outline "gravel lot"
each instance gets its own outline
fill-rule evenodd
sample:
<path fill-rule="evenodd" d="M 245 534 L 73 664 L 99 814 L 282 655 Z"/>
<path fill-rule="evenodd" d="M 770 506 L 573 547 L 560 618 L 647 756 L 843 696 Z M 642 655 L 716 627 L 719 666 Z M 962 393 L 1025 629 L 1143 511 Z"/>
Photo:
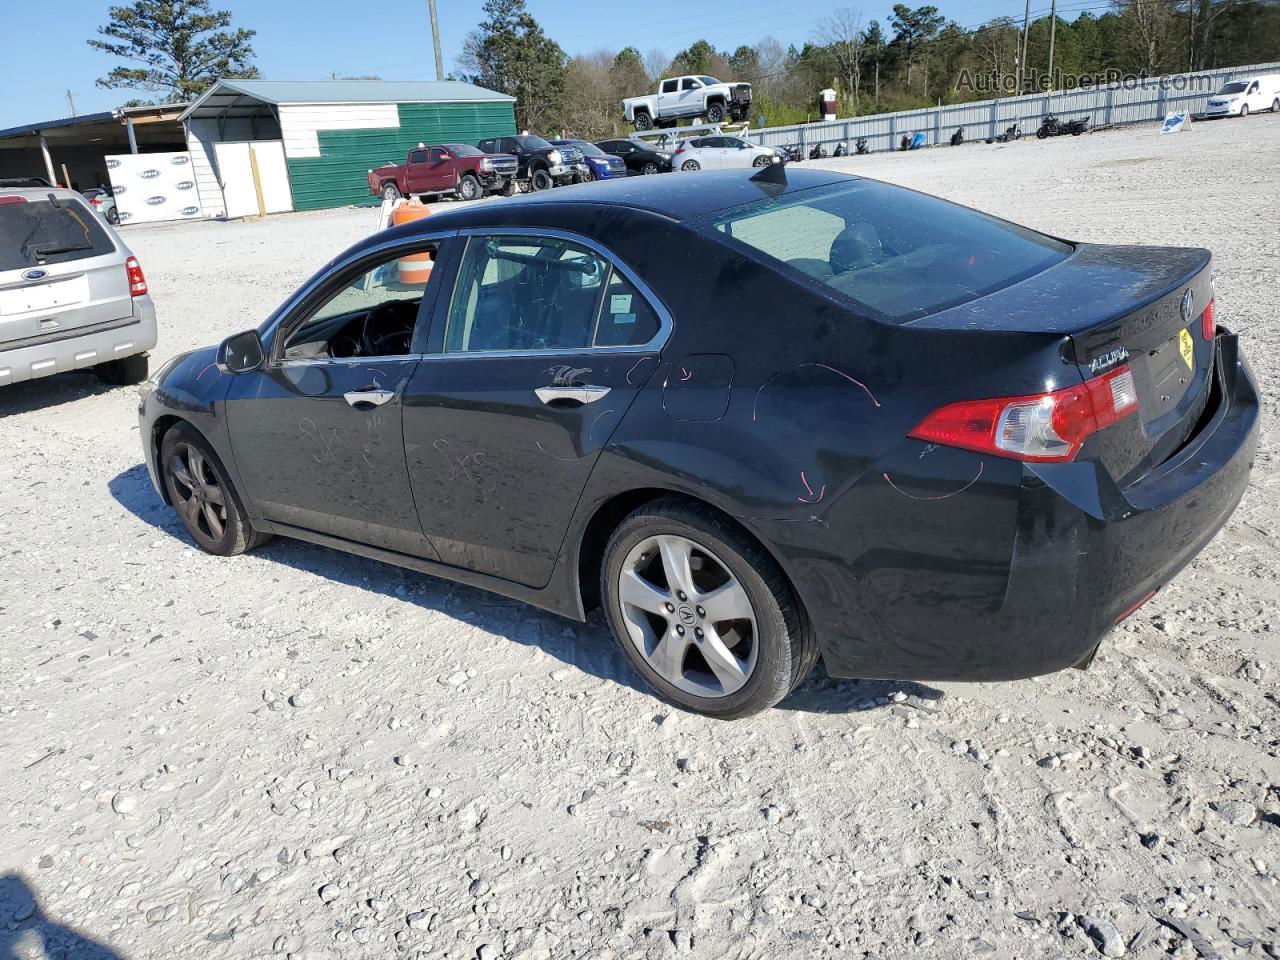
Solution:
<path fill-rule="evenodd" d="M 775 711 L 731 725 L 671 711 L 637 686 L 599 619 L 581 626 L 487 594 L 280 538 L 250 556 L 224 560 L 199 553 L 151 489 L 141 462 L 133 389 L 105 389 L 87 374 L 30 382 L 0 392 L 0 837 L 0 957 L 605 957 L 1089 957 L 1280 957 L 1280 786 L 1277 621 L 1280 573 L 1276 397 L 1280 396 L 1280 115 L 1203 124 L 1164 138 L 1152 127 L 1069 138 L 826 161 L 948 197 L 1064 236 L 1103 241 L 1210 246 L 1216 254 L 1219 319 L 1241 333 L 1266 396 L 1264 436 L 1250 491 L 1229 525 L 1190 568 L 1106 643 L 1092 668 L 1019 683 L 929 686 L 812 679 Z M 335 251 L 372 229 L 374 211 L 352 209 L 251 221 L 129 227 L 158 305 L 162 334 L 153 362 L 254 324 Z"/>

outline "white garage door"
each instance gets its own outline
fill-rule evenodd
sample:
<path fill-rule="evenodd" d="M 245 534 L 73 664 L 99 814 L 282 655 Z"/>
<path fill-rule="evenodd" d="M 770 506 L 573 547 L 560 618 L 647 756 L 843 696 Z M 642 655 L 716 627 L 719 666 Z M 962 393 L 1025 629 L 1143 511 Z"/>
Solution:
<path fill-rule="evenodd" d="M 214 145 L 218 177 L 223 193 L 227 218 L 291 211 L 293 205 L 282 141 L 268 141 L 219 142 Z M 262 204 L 260 209 L 258 196 L 261 189 Z M 255 165 L 257 177 L 255 184 Z"/>

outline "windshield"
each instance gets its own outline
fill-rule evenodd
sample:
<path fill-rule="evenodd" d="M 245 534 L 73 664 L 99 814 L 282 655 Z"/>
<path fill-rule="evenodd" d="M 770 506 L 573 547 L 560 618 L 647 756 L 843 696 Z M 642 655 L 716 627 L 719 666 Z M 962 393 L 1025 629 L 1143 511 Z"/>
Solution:
<path fill-rule="evenodd" d="M 484 156 L 485 154 L 475 147 L 464 144 L 447 144 L 446 147 L 453 155 L 460 157 L 469 157 Z"/>
<path fill-rule="evenodd" d="M 1071 246 L 1029 230 L 930 196 L 870 180 L 757 202 L 711 219 L 709 226 L 735 243 L 753 249 L 852 301 L 864 313 L 885 320 L 904 322 L 976 299 L 1043 270 L 1070 255 Z"/>
<path fill-rule="evenodd" d="M 585 156 L 599 158 L 607 156 L 603 150 L 592 143 L 573 141 L 569 144 L 579 148 Z"/>
<path fill-rule="evenodd" d="M 526 150 L 545 150 L 552 149 L 552 145 L 546 140 L 537 136 L 529 135 L 516 138 L 517 142 L 521 144 Z"/>
<path fill-rule="evenodd" d="M 49 199 L 13 202 L 6 197 L 7 202 L 0 202 L 0 272 L 106 254 L 114 251 L 114 245 L 94 214 L 80 202 L 66 198 L 58 198 L 56 204 Z"/>
<path fill-rule="evenodd" d="M 1243 93 L 1247 86 L 1247 82 L 1233 82 L 1225 84 L 1218 92 L 1218 95 Z"/>

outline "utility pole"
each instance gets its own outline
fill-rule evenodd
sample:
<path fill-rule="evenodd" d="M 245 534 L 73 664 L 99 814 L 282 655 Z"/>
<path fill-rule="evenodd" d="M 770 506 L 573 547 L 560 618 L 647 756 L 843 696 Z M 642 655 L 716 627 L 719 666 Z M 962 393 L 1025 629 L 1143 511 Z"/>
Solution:
<path fill-rule="evenodd" d="M 71 118 L 77 116 L 76 111 L 73 91 L 69 89 L 66 92 L 66 96 L 69 106 L 70 114 Z"/>
<path fill-rule="evenodd" d="M 1055 88 L 1054 84 L 1053 63 L 1055 34 L 1056 30 L 1056 0 L 1052 0 L 1050 13 L 1051 21 L 1048 61 L 1048 67 L 1049 87 L 1051 91 Z"/>
<path fill-rule="evenodd" d="M 444 72 L 436 5 L 436 0 L 428 0 L 434 47 L 437 80 L 444 80 Z"/>
<path fill-rule="evenodd" d="M 1027 48 L 1029 31 L 1030 0 L 1026 0 L 1021 41 L 1021 48 L 1017 64 L 1017 94 L 1023 93 L 1024 76 L 1026 69 Z"/>

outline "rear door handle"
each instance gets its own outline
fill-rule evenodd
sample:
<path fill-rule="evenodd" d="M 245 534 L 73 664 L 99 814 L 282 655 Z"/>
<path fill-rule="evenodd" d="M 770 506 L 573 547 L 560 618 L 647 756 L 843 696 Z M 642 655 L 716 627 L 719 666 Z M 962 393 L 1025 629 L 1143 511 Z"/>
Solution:
<path fill-rule="evenodd" d="M 363 390 L 346 392 L 343 397 L 350 406 L 358 408 L 372 406 L 381 406 L 395 397 L 395 391 L 377 388 L 372 388 Z"/>
<path fill-rule="evenodd" d="M 611 388 L 606 386 L 586 385 L 574 385 L 570 386 L 546 386 L 535 389 L 535 393 L 539 400 L 545 404 L 565 403 L 579 405 L 589 404 L 604 397 L 610 392 Z"/>

